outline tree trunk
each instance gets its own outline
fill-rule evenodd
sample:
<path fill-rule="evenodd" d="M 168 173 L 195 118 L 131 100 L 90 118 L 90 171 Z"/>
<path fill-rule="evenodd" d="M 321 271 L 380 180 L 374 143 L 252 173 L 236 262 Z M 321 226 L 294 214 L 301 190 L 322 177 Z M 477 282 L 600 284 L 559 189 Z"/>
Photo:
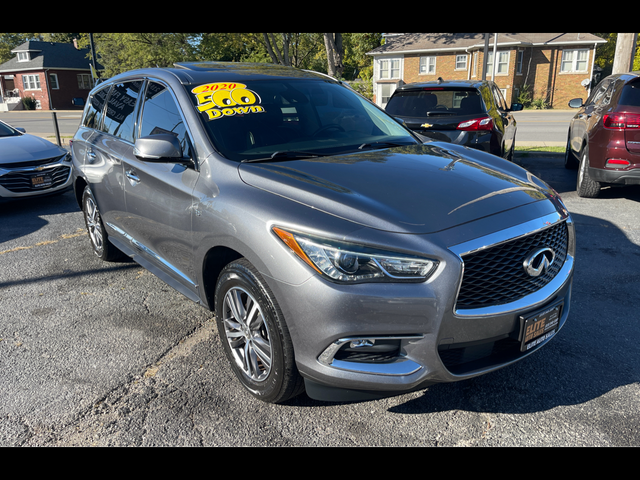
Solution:
<path fill-rule="evenodd" d="M 324 40 L 327 53 L 328 71 L 329 75 L 337 78 L 341 76 L 344 70 L 343 59 L 343 49 L 341 33 L 324 33 Z"/>

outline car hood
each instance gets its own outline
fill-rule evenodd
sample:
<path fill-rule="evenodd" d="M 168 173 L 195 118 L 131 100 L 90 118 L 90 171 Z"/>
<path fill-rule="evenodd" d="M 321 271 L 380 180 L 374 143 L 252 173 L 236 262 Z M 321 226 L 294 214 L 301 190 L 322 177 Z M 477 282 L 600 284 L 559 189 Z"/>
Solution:
<path fill-rule="evenodd" d="M 67 151 L 42 138 L 27 134 L 16 136 L 0 137 L 0 167 L 4 164 L 31 161 L 62 156 Z"/>
<path fill-rule="evenodd" d="M 424 145 L 403 147 L 352 154 L 282 162 L 256 163 L 243 163 L 238 167 L 241 178 L 247 184 L 368 227 L 401 233 L 433 233 L 527 204 L 555 198 L 555 193 L 543 182 L 516 165 L 488 154 L 448 143 L 434 142 Z"/>

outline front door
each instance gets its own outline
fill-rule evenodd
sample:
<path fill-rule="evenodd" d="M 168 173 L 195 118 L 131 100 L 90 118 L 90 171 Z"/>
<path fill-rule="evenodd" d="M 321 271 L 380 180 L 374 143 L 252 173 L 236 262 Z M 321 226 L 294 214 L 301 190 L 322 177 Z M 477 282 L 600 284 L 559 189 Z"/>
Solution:
<path fill-rule="evenodd" d="M 171 163 L 158 163 L 141 161 L 134 156 L 132 149 L 123 159 L 125 194 L 127 217 L 123 223 L 124 229 L 141 255 L 192 291 L 196 290 L 192 242 L 192 193 L 199 174 L 194 167 Z M 173 93 L 167 85 L 149 81 L 145 89 L 140 120 L 139 137 L 160 134 L 173 134 L 180 140 L 185 158 L 192 155 L 192 148 L 185 122 Z"/>

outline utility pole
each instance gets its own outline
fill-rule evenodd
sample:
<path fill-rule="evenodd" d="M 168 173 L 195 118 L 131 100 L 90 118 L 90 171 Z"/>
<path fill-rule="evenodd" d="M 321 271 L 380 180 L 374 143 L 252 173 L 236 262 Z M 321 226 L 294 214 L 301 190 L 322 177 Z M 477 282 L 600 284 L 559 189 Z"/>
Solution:
<path fill-rule="evenodd" d="M 622 73 L 631 71 L 633 68 L 633 62 L 635 54 L 637 33 L 617 33 L 616 47 L 614 61 L 612 70 L 612 74 Z"/>
<path fill-rule="evenodd" d="M 486 80 L 487 67 L 489 42 L 490 35 L 489 33 L 485 33 L 484 53 L 483 60 L 482 81 Z"/>

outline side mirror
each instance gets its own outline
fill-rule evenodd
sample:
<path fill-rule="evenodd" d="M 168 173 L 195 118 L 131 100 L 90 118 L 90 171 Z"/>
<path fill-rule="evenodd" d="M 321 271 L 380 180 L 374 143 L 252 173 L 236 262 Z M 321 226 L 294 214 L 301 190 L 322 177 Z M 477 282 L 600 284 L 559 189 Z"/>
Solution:
<path fill-rule="evenodd" d="M 583 100 L 580 98 L 574 98 L 568 102 L 568 106 L 572 108 L 580 108 L 585 105 L 583 105 Z"/>
<path fill-rule="evenodd" d="M 16 130 L 23 134 L 27 132 L 26 131 L 25 128 L 19 127 L 14 127 L 15 129 Z"/>
<path fill-rule="evenodd" d="M 133 153 L 140 160 L 149 162 L 168 163 L 190 163 L 190 160 L 184 159 L 182 149 L 176 136 L 168 134 L 159 134 L 150 136 L 142 137 L 136 140 Z"/>
<path fill-rule="evenodd" d="M 510 111 L 519 111 L 523 110 L 524 106 L 523 104 L 519 103 L 512 103 L 511 106 Z"/>

